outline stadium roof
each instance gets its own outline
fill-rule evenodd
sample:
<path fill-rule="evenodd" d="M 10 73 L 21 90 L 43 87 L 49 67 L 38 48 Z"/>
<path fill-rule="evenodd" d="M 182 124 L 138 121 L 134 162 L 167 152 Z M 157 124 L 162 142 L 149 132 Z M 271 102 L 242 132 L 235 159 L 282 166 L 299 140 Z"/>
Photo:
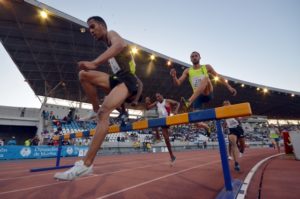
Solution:
<path fill-rule="evenodd" d="M 105 50 L 105 46 L 102 44 L 93 40 L 87 30 L 87 24 L 82 21 L 46 5 L 35 0 L 0 0 L 0 38 L 3 45 L 22 74 L 24 78 L 36 95 L 63 99 L 82 102 L 88 102 L 78 80 L 77 69 L 76 62 L 83 60 L 92 60 Z M 238 95 L 233 98 L 224 86 L 215 81 L 214 99 L 207 106 L 212 107 L 220 106 L 223 100 L 228 99 L 233 103 L 250 102 L 252 107 L 253 113 L 257 115 L 265 115 L 270 118 L 289 119 L 300 119 L 300 93 L 247 82 L 229 77 L 224 77 L 238 90 Z M 180 100 L 180 96 L 189 97 L 193 91 L 187 81 L 180 87 L 175 87 L 169 74 L 170 67 L 174 67 L 179 75 L 189 65 L 180 61 L 146 48 L 132 42 L 127 41 L 129 45 L 137 47 L 139 51 L 135 59 L 137 66 L 137 74 L 144 83 L 144 87 L 143 96 L 153 96 L 157 92 L 163 93 L 164 97 Z M 110 72 L 108 65 L 103 65 L 103 67 L 99 67 L 101 71 Z M 47 19 L 42 18 L 39 13 L 44 10 L 48 15 Z M 156 57 L 155 61 L 150 61 L 150 57 L 153 53 Z M 166 63 L 171 59 L 172 65 L 168 67 Z M 267 94 L 262 92 L 263 88 L 268 88 Z M 99 97 L 103 97 L 100 91 Z M 258 87 L 261 91 L 256 91 Z"/>

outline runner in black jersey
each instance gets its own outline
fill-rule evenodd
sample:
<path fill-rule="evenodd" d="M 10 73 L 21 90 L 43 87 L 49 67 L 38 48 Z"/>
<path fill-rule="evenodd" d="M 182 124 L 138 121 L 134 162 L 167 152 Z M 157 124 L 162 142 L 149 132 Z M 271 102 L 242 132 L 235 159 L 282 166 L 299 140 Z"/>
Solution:
<path fill-rule="evenodd" d="M 90 102 L 92 103 L 94 112 L 97 113 L 97 122 L 96 131 L 89 149 L 85 158 L 75 163 L 75 166 L 65 172 L 60 173 L 56 173 L 54 177 L 61 180 L 72 180 L 78 177 L 84 176 L 92 173 L 93 161 L 108 131 L 109 123 L 109 117 L 111 112 L 122 104 L 127 100 L 134 100 L 134 96 L 137 94 L 138 88 L 138 83 L 135 74 L 135 63 L 129 47 L 117 32 L 107 30 L 107 26 L 104 20 L 101 17 L 96 16 L 88 18 L 87 22 L 90 33 L 96 40 L 104 42 L 108 47 L 106 51 L 101 54 L 95 59 L 91 61 L 82 61 L 78 62 L 79 71 L 79 78 L 82 86 Z M 109 62 L 113 75 L 102 72 L 96 70 L 99 66 L 108 62 Z M 97 89 L 100 88 L 107 94 L 100 108 L 99 106 L 99 100 L 97 96 Z"/>

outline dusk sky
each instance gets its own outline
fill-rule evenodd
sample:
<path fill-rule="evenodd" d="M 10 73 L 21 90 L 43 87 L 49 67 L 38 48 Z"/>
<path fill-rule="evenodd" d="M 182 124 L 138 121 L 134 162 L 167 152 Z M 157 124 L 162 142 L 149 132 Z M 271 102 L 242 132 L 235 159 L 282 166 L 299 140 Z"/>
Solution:
<path fill-rule="evenodd" d="M 166 0 L 162 1 L 156 0 L 152 1 L 132 0 L 127 1 L 117 0 L 42 0 L 42 2 L 83 21 L 91 16 L 98 15 L 104 18 L 108 24 L 108 28 L 117 31 L 123 38 L 158 52 L 186 63 L 190 63 L 189 56 L 192 51 L 199 51 L 202 57 L 201 63 L 211 64 L 218 73 L 238 79 L 258 84 L 300 92 L 300 0 L 253 0 L 249 1 L 231 0 L 224 1 L 210 0 Z M 1 92 L 0 105 L 27 107 L 39 107 L 40 103 L 1 45 L 0 50 L 0 88 Z"/>

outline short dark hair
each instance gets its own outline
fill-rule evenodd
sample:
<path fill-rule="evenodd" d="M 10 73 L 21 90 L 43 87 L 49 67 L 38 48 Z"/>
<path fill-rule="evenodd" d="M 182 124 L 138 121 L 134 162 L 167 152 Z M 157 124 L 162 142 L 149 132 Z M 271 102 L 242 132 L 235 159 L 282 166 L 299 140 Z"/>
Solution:
<path fill-rule="evenodd" d="M 158 91 L 155 95 L 155 96 L 158 95 L 162 97 L 164 96 L 160 93 Z"/>
<path fill-rule="evenodd" d="M 190 54 L 192 55 L 194 53 L 198 54 L 200 57 L 200 53 L 196 51 L 194 51 Z"/>
<path fill-rule="evenodd" d="M 87 22 L 91 20 L 94 20 L 104 25 L 106 29 L 107 27 L 107 25 L 103 18 L 102 18 L 98 16 L 91 16 L 93 17 L 89 17 L 87 20 Z"/>

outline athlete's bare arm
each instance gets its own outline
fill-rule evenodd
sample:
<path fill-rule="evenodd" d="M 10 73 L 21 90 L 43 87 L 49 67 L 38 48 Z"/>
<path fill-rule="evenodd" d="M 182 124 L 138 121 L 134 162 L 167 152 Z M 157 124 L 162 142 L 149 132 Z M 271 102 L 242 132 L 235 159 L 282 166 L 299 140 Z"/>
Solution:
<path fill-rule="evenodd" d="M 181 104 L 177 101 L 170 99 L 166 99 L 167 102 L 172 106 L 176 106 L 174 113 L 176 115 L 178 112 L 180 105 Z"/>
<path fill-rule="evenodd" d="M 224 84 L 233 96 L 235 96 L 237 93 L 236 89 L 233 88 L 222 76 L 217 73 L 211 65 L 207 64 L 206 66 L 208 73 L 209 73 L 214 76 L 217 77 L 215 76 L 219 77 L 220 80 L 222 84 Z"/>
<path fill-rule="evenodd" d="M 151 104 L 146 104 L 146 109 L 148 110 L 156 106 L 157 102 L 156 100 L 155 102 L 154 102 Z"/>
<path fill-rule="evenodd" d="M 111 45 L 107 50 L 98 56 L 95 60 L 91 61 L 82 61 L 78 62 L 79 69 L 82 70 L 93 70 L 97 68 L 100 65 L 108 61 L 108 59 L 109 59 L 119 54 L 127 45 L 126 43 L 117 32 L 113 31 L 109 31 L 107 34 L 107 38 Z"/>
<path fill-rule="evenodd" d="M 181 76 L 179 77 L 181 78 L 177 78 L 176 70 L 173 68 L 170 70 L 170 75 L 172 76 L 174 84 L 177 86 L 180 86 L 185 80 L 188 76 L 188 69 L 185 69 Z"/>
<path fill-rule="evenodd" d="M 138 85 L 138 90 L 136 95 L 135 98 L 131 104 L 132 106 L 136 106 L 138 103 L 142 93 L 143 89 L 143 84 L 141 80 L 136 76 Z"/>

